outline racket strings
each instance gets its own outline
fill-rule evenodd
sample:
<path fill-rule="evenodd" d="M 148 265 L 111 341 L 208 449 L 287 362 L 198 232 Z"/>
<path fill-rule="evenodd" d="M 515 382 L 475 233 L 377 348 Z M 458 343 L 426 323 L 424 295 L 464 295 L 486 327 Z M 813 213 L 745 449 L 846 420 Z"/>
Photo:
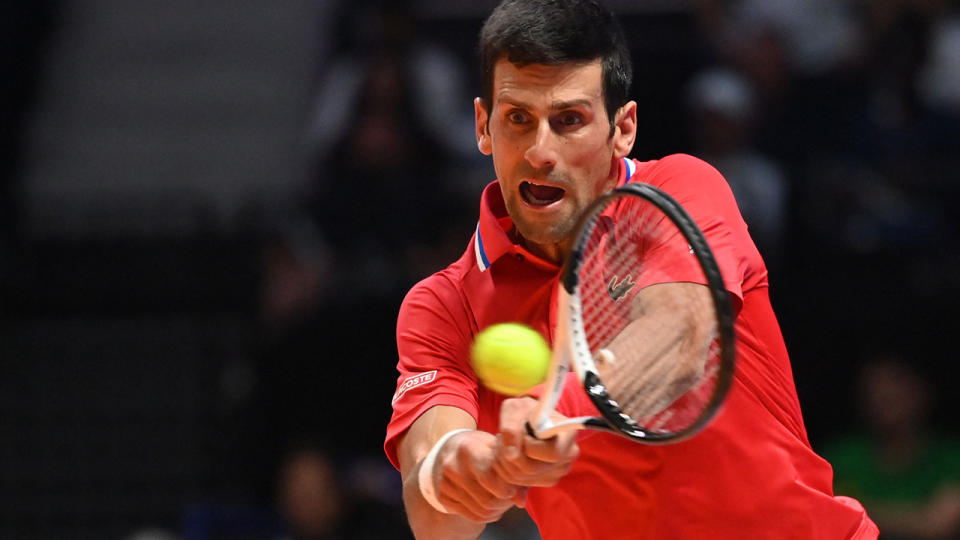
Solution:
<path fill-rule="evenodd" d="M 682 430 L 696 421 L 707 407 L 715 389 L 719 364 L 719 349 L 713 304 L 703 284 L 707 279 L 680 230 L 659 209 L 640 198 L 630 197 L 621 200 L 614 221 L 596 215 L 580 272 L 580 298 L 586 338 L 597 365 L 599 377 L 609 396 L 628 418 L 648 431 L 669 432 Z M 598 352 L 610 348 L 612 357 Z"/>

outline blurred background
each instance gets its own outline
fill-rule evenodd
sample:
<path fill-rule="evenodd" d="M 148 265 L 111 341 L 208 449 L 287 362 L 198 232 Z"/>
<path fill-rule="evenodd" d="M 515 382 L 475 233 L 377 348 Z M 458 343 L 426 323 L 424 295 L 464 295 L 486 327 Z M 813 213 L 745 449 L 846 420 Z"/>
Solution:
<path fill-rule="evenodd" d="M 492 165 L 474 147 L 472 98 L 478 90 L 474 45 L 491 0 L 198 0 L 6 0 L 0 11 L 0 539 L 129 539 L 407 538 L 398 476 L 380 449 L 395 384 L 394 315 L 407 288 L 461 255 L 477 220 L 479 192 L 493 178 Z M 706 159 L 727 176 L 771 272 L 771 294 L 789 348 L 811 442 L 836 466 L 838 491 L 859 496 L 890 538 L 956 538 L 960 529 L 960 455 L 957 393 L 951 379 L 960 285 L 957 200 L 960 190 L 960 4 L 949 0 L 613 0 L 633 51 L 641 130 L 632 156 L 643 160 L 683 151 Z M 521 513 L 488 530 L 486 539 L 537 538 Z"/>

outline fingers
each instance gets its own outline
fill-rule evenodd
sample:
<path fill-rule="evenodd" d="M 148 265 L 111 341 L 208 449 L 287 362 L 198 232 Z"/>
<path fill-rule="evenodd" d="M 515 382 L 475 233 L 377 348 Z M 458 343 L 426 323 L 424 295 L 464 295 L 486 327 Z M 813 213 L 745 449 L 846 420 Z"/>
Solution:
<path fill-rule="evenodd" d="M 498 520 L 518 500 L 523 500 L 525 489 L 510 484 L 495 472 L 492 466 L 495 459 L 495 437 L 491 434 L 479 431 L 472 431 L 455 437 L 447 443 L 437 460 L 433 477 L 437 498 L 448 511 L 456 513 L 475 522 L 485 523 Z"/>
<path fill-rule="evenodd" d="M 576 442 L 576 432 L 565 432 L 547 440 L 539 440 L 529 435 L 526 429 L 526 421 L 532 414 L 537 404 L 532 398 L 506 399 L 501 408 L 501 431 L 497 438 L 498 443 L 494 470 L 504 479 L 511 484 L 527 486 L 553 486 L 568 472 L 579 454 L 579 448 Z"/>
<path fill-rule="evenodd" d="M 523 442 L 523 447 L 501 445 L 493 469 L 503 478 L 514 485 L 548 487 L 556 484 L 571 469 L 576 458 L 579 454 L 579 448 L 575 442 L 575 433 L 563 433 L 551 439 L 540 441 L 528 436 Z"/>
<path fill-rule="evenodd" d="M 450 498 L 441 499 L 448 510 L 478 523 L 488 523 L 498 521 L 506 511 L 514 505 L 511 499 L 488 499 L 475 496 L 479 493 L 475 490 L 453 489 Z M 449 484 L 447 488 L 453 488 L 454 484 Z"/>
<path fill-rule="evenodd" d="M 576 442 L 577 431 L 568 431 L 562 432 L 551 438 L 542 440 L 527 436 L 524 440 L 523 449 L 526 456 L 534 460 L 550 463 L 565 463 L 572 462 L 579 454 L 579 448 Z"/>
<path fill-rule="evenodd" d="M 501 433 L 497 436 L 481 431 L 467 431 L 454 436 L 442 446 L 436 460 L 432 476 L 436 497 L 447 510 L 479 523 L 495 522 L 513 505 L 524 507 L 528 486 L 554 486 L 570 469 L 579 454 L 575 432 L 566 432 L 547 440 L 538 440 L 527 434 L 526 421 L 538 403 L 529 397 L 504 400 L 501 410 Z"/>
<path fill-rule="evenodd" d="M 457 512 L 474 521 L 486 523 L 499 520 L 503 513 L 514 505 L 512 498 L 517 490 L 513 489 L 509 491 L 509 494 L 503 497 L 496 496 L 482 485 L 468 478 L 451 479 L 445 486 L 450 489 L 452 503 L 447 509 L 462 510 Z"/>

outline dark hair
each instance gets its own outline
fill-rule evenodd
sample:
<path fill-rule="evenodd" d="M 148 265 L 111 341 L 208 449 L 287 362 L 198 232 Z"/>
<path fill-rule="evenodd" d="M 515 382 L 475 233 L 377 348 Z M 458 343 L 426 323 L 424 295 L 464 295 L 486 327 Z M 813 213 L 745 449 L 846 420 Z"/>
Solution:
<path fill-rule="evenodd" d="M 571 62 L 586 62 L 601 58 L 602 66 L 602 87 L 605 105 L 612 131 L 616 111 L 627 102 L 632 78 L 632 67 L 629 50 L 621 28 L 611 12 L 593 0 L 504 0 L 492 13 L 485 22 L 480 33 L 479 50 L 482 82 L 481 97 L 488 108 L 492 107 L 494 66 L 501 57 L 519 66 L 534 64 L 555 65 Z"/>

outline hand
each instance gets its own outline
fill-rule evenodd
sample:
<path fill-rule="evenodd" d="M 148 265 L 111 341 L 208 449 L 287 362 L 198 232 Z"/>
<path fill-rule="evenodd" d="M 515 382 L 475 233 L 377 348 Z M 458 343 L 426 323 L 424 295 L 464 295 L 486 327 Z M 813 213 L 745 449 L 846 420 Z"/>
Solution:
<path fill-rule="evenodd" d="M 485 523 L 499 520 L 503 513 L 517 502 L 521 503 L 525 495 L 525 489 L 510 484 L 500 477 L 493 468 L 498 439 L 491 434 L 481 431 L 466 431 L 455 435 L 443 445 L 434 466 L 433 477 L 437 498 L 447 510 L 476 522 Z"/>
<path fill-rule="evenodd" d="M 494 470 L 505 481 L 516 486 L 553 486 L 569 471 L 579 454 L 579 448 L 576 442 L 577 431 L 564 432 L 548 440 L 539 440 L 529 435 L 526 428 L 526 424 L 537 405 L 537 401 L 529 397 L 506 399 L 501 407 L 500 434 L 496 437 L 498 442 Z"/>

